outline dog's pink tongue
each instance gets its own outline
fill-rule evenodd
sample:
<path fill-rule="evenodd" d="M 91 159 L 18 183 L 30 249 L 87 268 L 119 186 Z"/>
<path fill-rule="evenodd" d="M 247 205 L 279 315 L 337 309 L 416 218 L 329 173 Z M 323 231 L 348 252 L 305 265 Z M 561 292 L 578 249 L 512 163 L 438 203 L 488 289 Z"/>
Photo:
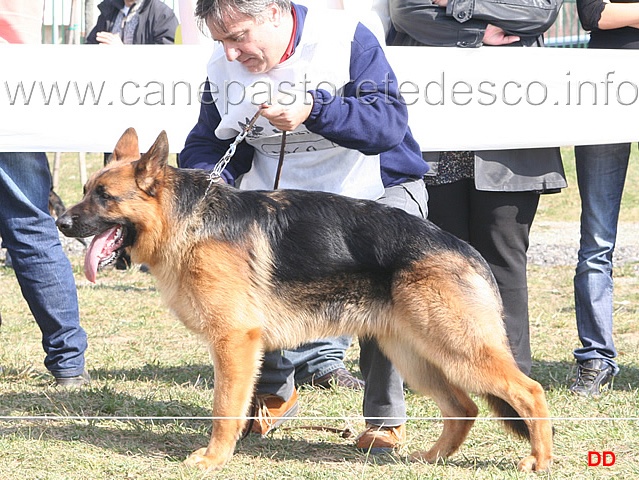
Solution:
<path fill-rule="evenodd" d="M 95 283 L 97 275 L 98 266 L 101 259 L 104 258 L 103 251 L 109 237 L 115 233 L 118 227 L 114 227 L 94 237 L 86 252 L 84 266 L 84 272 L 86 277 L 90 282 Z"/>

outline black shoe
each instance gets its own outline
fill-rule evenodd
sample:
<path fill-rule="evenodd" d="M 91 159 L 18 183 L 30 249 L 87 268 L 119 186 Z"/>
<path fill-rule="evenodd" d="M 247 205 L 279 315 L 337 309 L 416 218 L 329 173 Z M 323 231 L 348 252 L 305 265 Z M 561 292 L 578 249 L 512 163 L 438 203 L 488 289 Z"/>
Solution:
<path fill-rule="evenodd" d="M 92 381 L 91 380 L 89 373 L 85 370 L 82 374 L 77 376 L 71 377 L 55 377 L 55 386 L 63 388 L 78 388 L 88 384 Z"/>
<path fill-rule="evenodd" d="M 339 368 L 312 381 L 312 385 L 328 389 L 334 387 L 334 386 L 356 390 L 363 390 L 364 388 L 365 382 L 353 376 L 349 371 L 344 368 Z"/>
<path fill-rule="evenodd" d="M 574 384 L 568 389 L 574 394 L 585 397 L 597 397 L 601 395 L 602 389 L 609 389 L 612 387 L 613 373 L 613 367 L 605 361 L 598 359 L 584 361 L 578 364 L 578 370 L 577 377 Z"/>

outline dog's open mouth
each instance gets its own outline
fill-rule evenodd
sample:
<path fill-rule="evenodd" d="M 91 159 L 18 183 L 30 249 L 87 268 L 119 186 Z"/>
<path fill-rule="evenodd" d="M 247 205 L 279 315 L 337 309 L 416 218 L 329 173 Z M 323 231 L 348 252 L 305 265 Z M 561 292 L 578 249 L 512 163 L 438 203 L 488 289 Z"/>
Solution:
<path fill-rule="evenodd" d="M 84 271 L 86 277 L 90 282 L 95 283 L 98 269 L 106 266 L 112 263 L 117 259 L 124 244 L 124 230 L 122 225 L 117 225 L 94 237 L 88 248 L 85 256 Z"/>

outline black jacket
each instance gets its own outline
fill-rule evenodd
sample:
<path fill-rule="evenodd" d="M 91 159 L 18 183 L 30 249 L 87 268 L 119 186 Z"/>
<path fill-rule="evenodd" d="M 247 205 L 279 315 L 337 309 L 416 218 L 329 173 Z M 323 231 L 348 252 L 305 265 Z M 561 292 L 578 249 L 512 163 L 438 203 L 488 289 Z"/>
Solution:
<path fill-rule="evenodd" d="M 509 34 L 521 36 L 521 41 L 512 45 L 532 46 L 541 42 L 541 35 L 553 25 L 564 0 L 513 0 L 506 2 L 502 0 L 449 0 L 446 8 L 439 7 L 428 0 L 391 0 L 389 4 L 391 18 L 394 26 L 401 37 L 411 37 L 403 38 L 392 44 L 411 45 L 477 47 L 481 45 L 487 24 L 499 27 Z"/>
<path fill-rule="evenodd" d="M 487 24 L 498 26 L 508 33 L 521 36 L 521 41 L 511 45 L 528 46 L 543 46 L 542 34 L 553 24 L 563 0 L 508 0 L 448 0 L 447 8 L 439 7 L 426 0 L 389 0 L 391 18 L 395 29 L 399 32 L 391 43 L 392 45 L 419 46 L 477 47 L 481 46 Z M 559 147 L 506 150 L 475 151 L 474 181 L 476 189 L 484 191 L 529 191 L 550 192 L 567 186 Z M 432 167 L 431 173 L 436 172 L 440 152 L 423 152 L 423 157 Z"/>
<path fill-rule="evenodd" d="M 134 35 L 134 44 L 174 44 L 175 32 L 178 25 L 178 21 L 172 9 L 159 0 L 146 0 L 138 12 L 139 17 L 139 23 Z M 98 6 L 100 13 L 96 25 L 86 38 L 86 44 L 97 44 L 96 36 L 98 32 L 106 31 L 110 32 L 112 28 L 119 11 L 124 5 L 124 0 L 104 0 Z"/>

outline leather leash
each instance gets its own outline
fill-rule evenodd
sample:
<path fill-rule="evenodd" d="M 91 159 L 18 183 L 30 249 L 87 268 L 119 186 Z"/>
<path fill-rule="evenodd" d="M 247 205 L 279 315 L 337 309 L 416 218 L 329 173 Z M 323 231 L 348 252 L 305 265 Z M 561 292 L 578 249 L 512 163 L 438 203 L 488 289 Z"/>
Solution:
<path fill-rule="evenodd" d="M 350 428 L 346 427 L 342 429 L 333 427 L 323 426 L 319 426 L 304 425 L 296 427 L 285 427 L 278 429 L 284 431 L 301 430 L 299 429 L 306 430 L 321 431 L 338 434 L 341 437 L 346 439 L 354 436 L 354 432 Z"/>
<path fill-rule="evenodd" d="M 277 190 L 279 185 L 284 158 L 285 153 L 286 137 L 286 131 L 282 131 L 282 136 L 279 155 L 278 164 L 274 183 L 273 190 Z"/>

